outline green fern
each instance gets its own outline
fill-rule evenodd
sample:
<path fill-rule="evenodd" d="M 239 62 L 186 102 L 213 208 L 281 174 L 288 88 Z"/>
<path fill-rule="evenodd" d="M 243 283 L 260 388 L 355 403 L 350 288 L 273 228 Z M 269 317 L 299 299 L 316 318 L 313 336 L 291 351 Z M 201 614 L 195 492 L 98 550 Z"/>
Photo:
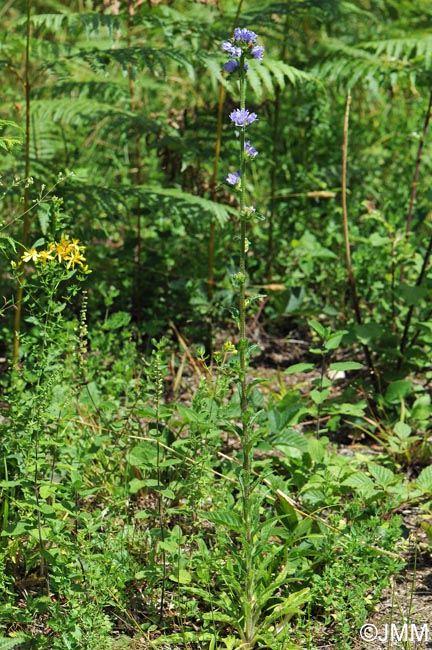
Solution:
<path fill-rule="evenodd" d="M 364 48 L 351 46 L 334 39 L 327 41 L 325 45 L 327 51 L 332 54 L 326 61 L 318 66 L 315 73 L 322 79 L 331 79 L 345 82 L 352 87 L 359 81 L 375 81 L 384 77 L 391 78 L 395 81 L 397 75 L 402 71 L 409 70 L 408 66 L 408 62 L 381 56 L 376 52 L 371 52 Z"/>
<path fill-rule="evenodd" d="M 2 135 L 0 137 L 0 147 L 9 152 L 14 146 L 22 143 L 22 141 L 18 138 Z M 21 130 L 21 127 L 14 122 L 13 121 L 3 120 L 0 119 L 0 129 L 5 128 L 3 127 L 8 127 Z"/>
<path fill-rule="evenodd" d="M 287 63 L 266 57 L 259 65 L 253 65 L 252 61 L 248 73 L 248 83 L 260 102 L 265 88 L 271 98 L 274 98 L 276 88 L 284 89 L 287 82 L 294 85 L 315 79 L 312 75 L 287 64 Z"/>
<path fill-rule="evenodd" d="M 373 51 L 376 56 L 380 56 L 383 61 L 387 61 L 391 63 L 398 61 L 400 65 L 406 66 L 407 64 L 427 70 L 431 70 L 432 58 L 432 35 L 423 32 L 404 38 L 395 38 L 384 40 L 367 42 L 362 44 L 363 48 Z"/>
<path fill-rule="evenodd" d="M 135 190 L 142 194 L 150 196 L 154 198 L 166 197 L 183 206 L 187 213 L 193 211 L 198 215 L 205 214 L 215 219 L 220 225 L 224 225 L 228 220 L 230 215 L 237 215 L 236 210 L 224 204 L 217 203 L 199 196 L 191 194 L 175 188 L 162 188 L 158 186 L 144 186 Z"/>
<path fill-rule="evenodd" d="M 0 650 L 10 650 L 18 646 L 24 642 L 24 638 L 18 638 L 0 637 Z"/>

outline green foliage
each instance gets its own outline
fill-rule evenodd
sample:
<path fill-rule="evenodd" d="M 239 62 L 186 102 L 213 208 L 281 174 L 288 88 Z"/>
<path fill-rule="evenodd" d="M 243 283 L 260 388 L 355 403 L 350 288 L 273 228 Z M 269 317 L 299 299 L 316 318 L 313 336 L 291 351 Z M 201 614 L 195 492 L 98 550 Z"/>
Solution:
<path fill-rule="evenodd" d="M 158 648 L 314 648 L 330 635 L 340 648 L 347 647 L 402 560 L 401 521 L 390 514 L 406 503 L 424 508 L 423 531 L 432 540 L 430 445 L 431 423 L 430 192 L 425 181 L 432 171 L 428 129 L 432 41 L 428 31 L 430 2 L 336 2 L 329 0 L 242 2 L 103 2 L 32 2 L 29 23 L 24 2 L 7 3 L 1 10 L 0 75 L 3 90 L 0 117 L 2 336 L 0 355 L 0 647 L 42 649 Z M 220 45 L 238 24 L 257 30 L 266 48 L 263 62 L 251 61 L 246 78 L 249 103 L 259 116 L 253 138 L 259 154 L 248 172 L 244 192 L 256 198 L 257 219 L 245 218 L 240 238 L 245 265 L 239 272 L 238 195 L 231 196 L 224 180 L 228 169 L 239 169 L 239 151 L 225 117 L 239 104 L 238 79 L 223 74 Z M 352 98 L 348 139 L 347 198 L 350 242 L 359 313 L 351 310 L 352 286 L 346 270 L 340 191 L 341 144 L 347 88 Z M 10 362 L 12 330 L 8 317 L 16 309 L 17 288 L 24 290 L 17 363 Z M 270 337 L 272 347 L 289 345 L 274 369 L 263 368 L 259 348 Z M 376 373 L 372 380 L 364 349 L 369 350 Z M 232 320 L 240 324 L 240 337 L 232 331 Z"/>
<path fill-rule="evenodd" d="M 7 151 L 11 149 L 16 145 L 21 144 L 21 140 L 17 138 L 11 137 L 0 136 L 0 147 Z M 4 130 L 3 129 L 7 127 L 15 129 L 20 127 L 14 122 L 7 120 L 0 120 L 0 129 Z"/>

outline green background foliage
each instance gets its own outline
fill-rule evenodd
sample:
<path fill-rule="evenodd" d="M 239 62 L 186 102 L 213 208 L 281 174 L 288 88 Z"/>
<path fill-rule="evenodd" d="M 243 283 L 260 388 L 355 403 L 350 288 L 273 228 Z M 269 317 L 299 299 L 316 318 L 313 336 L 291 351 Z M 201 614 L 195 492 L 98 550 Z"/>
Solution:
<path fill-rule="evenodd" d="M 17 0 L 0 7 L 0 129 L 2 329 L 0 500 L 0 648 L 70 649 L 130 648 L 314 648 L 331 633 L 335 647 L 347 649 L 393 573 L 402 566 L 404 528 L 393 512 L 406 503 L 420 504 L 430 514 L 431 349 L 430 264 L 432 244 L 429 177 L 432 165 L 428 120 L 431 108 L 432 40 L 429 31 L 432 9 L 428 0 L 311 0 L 275 1 L 181 0 L 175 1 Z M 238 24 L 255 30 L 266 50 L 263 62 L 251 61 L 247 75 L 249 108 L 259 113 L 252 143 L 260 152 L 247 178 L 247 194 L 253 198 L 259 218 L 248 222 L 248 335 L 254 342 L 248 386 L 253 488 L 246 516 L 240 505 L 245 483 L 239 394 L 233 388 L 241 376 L 233 320 L 237 310 L 238 232 L 237 200 L 223 179 L 238 167 L 238 148 L 228 113 L 238 106 L 238 81 L 221 73 L 225 58 L 219 47 Z M 65 233 L 85 246 L 90 272 L 19 264 L 25 249 L 45 246 Z M 243 587 L 250 568 L 245 558 L 253 559 L 254 640 L 243 637 L 247 610 Z M 342 183 L 342 152 L 348 93 L 351 100 L 346 142 L 347 186 Z M 277 361 L 261 349 L 267 341 L 286 350 Z M 347 266 L 343 224 L 348 224 L 352 267 Z M 363 442 L 348 454 L 337 453 L 339 443 Z"/>

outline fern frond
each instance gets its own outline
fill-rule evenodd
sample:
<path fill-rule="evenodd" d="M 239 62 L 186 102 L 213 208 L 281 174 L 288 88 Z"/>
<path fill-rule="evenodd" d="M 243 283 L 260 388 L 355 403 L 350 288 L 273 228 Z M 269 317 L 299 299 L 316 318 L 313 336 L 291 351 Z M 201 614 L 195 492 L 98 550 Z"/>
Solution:
<path fill-rule="evenodd" d="M 44 84 L 42 87 L 34 89 L 33 94 L 34 99 L 41 99 L 55 98 L 49 101 L 53 101 L 62 97 L 67 97 L 69 101 L 75 101 L 87 98 L 91 100 L 96 100 L 104 104 L 109 104 L 113 105 L 115 102 L 130 101 L 129 92 L 127 86 L 109 80 L 93 79 L 84 80 L 56 80 L 55 84 Z"/>
<path fill-rule="evenodd" d="M 214 218 L 222 227 L 228 220 L 230 215 L 236 215 L 237 211 L 228 205 L 217 203 L 199 196 L 191 194 L 175 188 L 164 188 L 156 186 L 143 186 L 139 188 L 135 188 L 140 194 L 147 195 L 156 199 L 163 197 L 167 197 L 182 205 L 187 209 L 192 209 L 198 215 L 203 213 Z"/>
<path fill-rule="evenodd" d="M 276 86 L 283 90 L 288 82 L 294 85 L 308 81 L 316 81 L 312 74 L 306 72 L 289 65 L 284 62 L 266 57 L 257 65 L 252 61 L 247 74 L 248 78 L 248 83 L 260 101 L 265 87 L 270 97 L 274 97 Z"/>
<path fill-rule="evenodd" d="M 413 84 L 416 72 L 429 72 L 432 67 L 432 35 L 422 31 L 406 37 L 393 38 L 362 42 L 355 47 L 334 39 L 326 40 L 324 46 L 331 56 L 319 67 L 320 73 L 329 78 L 345 80 L 352 86 L 359 80 L 372 79 L 376 80 L 385 75 L 393 84 L 400 75 L 407 75 Z"/>
<path fill-rule="evenodd" d="M 23 143 L 19 138 L 1 135 L 0 138 L 0 147 L 9 152 L 14 146 Z M 14 122 L 13 121 L 5 120 L 0 119 L 0 129 L 7 127 L 16 128 L 22 131 L 21 127 Z"/>
<path fill-rule="evenodd" d="M 21 638 L 1 637 L 0 638 L 0 650 L 11 650 L 16 647 L 24 643 L 25 639 Z"/>
<path fill-rule="evenodd" d="M 33 104 L 32 113 L 35 122 L 41 125 L 51 122 L 66 125 L 77 126 L 84 123 L 96 123 L 104 119 L 108 120 L 111 128 L 113 128 L 114 123 L 120 120 L 123 127 L 128 123 L 139 124 L 142 131 L 156 132 L 160 128 L 158 122 L 149 118 L 139 115 L 125 107 L 113 104 L 107 104 L 86 98 L 80 99 L 74 99 L 66 98 L 55 100 L 35 100 Z"/>
<path fill-rule="evenodd" d="M 370 52 L 364 48 L 351 46 L 335 39 L 332 39 L 325 42 L 325 46 L 330 56 L 325 62 L 319 65 L 316 71 L 316 75 L 322 78 L 345 81 L 351 88 L 358 80 L 375 80 L 385 74 L 388 76 L 392 73 L 397 73 L 407 65 L 399 60 L 384 59 L 374 52 Z"/>
<path fill-rule="evenodd" d="M 113 63 L 119 65 L 125 73 L 131 70 L 140 70 L 147 68 L 155 77 L 165 77 L 166 75 L 168 62 L 173 61 L 179 66 L 184 68 L 188 74 L 193 77 L 194 73 L 192 64 L 188 58 L 182 50 L 169 47 L 164 48 L 142 47 L 126 47 L 114 49 L 99 49 L 81 50 L 70 58 L 80 59 L 86 62 L 92 70 L 99 73 L 104 72 L 107 66 Z"/>
<path fill-rule="evenodd" d="M 123 185 L 117 188 L 113 185 L 106 187 L 95 184 L 87 170 L 79 170 L 63 190 L 68 205 L 81 205 L 88 210 L 88 205 L 97 206 L 98 215 L 111 215 L 129 211 L 130 200 L 139 197 L 150 209 L 154 206 L 159 212 L 164 206 L 167 217 L 171 217 L 171 211 L 175 211 L 185 223 L 195 219 L 200 219 L 204 217 L 215 219 L 220 226 L 224 225 L 230 217 L 238 214 L 237 210 L 229 205 L 218 203 L 176 188 L 166 188 L 158 186 L 148 185 L 139 186 Z"/>
<path fill-rule="evenodd" d="M 421 65 L 424 70 L 430 70 L 432 62 L 432 35 L 423 32 L 404 38 L 395 38 L 376 41 L 371 41 L 360 44 L 362 48 L 373 51 L 376 56 L 380 56 L 383 61 L 393 62 L 397 61 L 400 63 L 405 64 L 409 62 L 417 66 Z"/>
<path fill-rule="evenodd" d="M 111 37 L 114 31 L 120 28 L 120 17 L 114 15 L 95 12 L 81 13 L 67 12 L 67 6 L 63 6 L 63 13 L 47 13 L 33 14 L 31 17 L 32 26 L 37 29 L 44 29 L 48 31 L 58 33 L 63 30 L 67 29 L 74 34 L 84 31 L 88 39 L 94 36 L 100 36 L 101 31 L 105 32 L 107 36 Z M 16 20 L 16 25 L 25 25 L 26 19 L 24 16 Z"/>

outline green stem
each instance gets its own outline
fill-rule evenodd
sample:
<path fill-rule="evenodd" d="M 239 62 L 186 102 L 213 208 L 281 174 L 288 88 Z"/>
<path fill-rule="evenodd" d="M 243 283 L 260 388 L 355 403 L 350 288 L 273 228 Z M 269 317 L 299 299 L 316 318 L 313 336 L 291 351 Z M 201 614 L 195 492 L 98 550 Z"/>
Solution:
<path fill-rule="evenodd" d="M 247 391 L 247 350 L 246 323 L 246 284 L 247 224 L 244 212 L 246 195 L 246 166 L 245 143 L 245 125 L 240 129 L 240 172 L 241 176 L 240 197 L 240 264 L 239 329 L 240 338 L 239 345 L 241 406 L 242 427 L 243 475 L 242 505 L 245 531 L 245 568 L 244 631 L 246 642 L 250 643 L 254 637 L 255 631 L 254 608 L 254 567 L 252 553 L 251 494 L 252 469 L 251 444 L 249 426 Z M 240 109 L 245 109 L 246 99 L 245 58 L 243 53 L 240 59 Z"/>
<path fill-rule="evenodd" d="M 244 462 L 245 500 L 249 498 L 250 461 L 249 436 L 247 417 L 246 371 L 246 349 L 247 345 L 246 332 L 246 250 L 247 246 L 246 229 L 246 220 L 244 216 L 245 200 L 246 168 L 246 158 L 244 149 L 245 143 L 245 127 L 242 127 L 240 133 L 240 167 L 241 179 L 240 202 L 240 280 L 239 313 L 239 332 L 240 336 L 239 347 L 240 373 L 241 403 Z M 244 55 L 242 55 L 240 62 L 241 73 L 240 80 L 240 109 L 245 109 L 246 95 L 246 84 L 244 66 Z"/>
<path fill-rule="evenodd" d="M 223 123 L 223 111 L 225 95 L 225 88 L 221 83 L 219 86 L 217 123 L 216 134 L 215 153 L 212 173 L 210 181 L 210 188 L 211 200 L 216 201 L 216 181 L 218 172 L 220 157 Z M 215 222 L 212 220 L 210 224 L 209 243 L 208 268 L 208 299 L 213 300 L 215 281 L 214 276 L 215 242 Z M 241 11 L 243 0 L 239 0 L 233 24 L 233 32 L 238 23 Z"/>

